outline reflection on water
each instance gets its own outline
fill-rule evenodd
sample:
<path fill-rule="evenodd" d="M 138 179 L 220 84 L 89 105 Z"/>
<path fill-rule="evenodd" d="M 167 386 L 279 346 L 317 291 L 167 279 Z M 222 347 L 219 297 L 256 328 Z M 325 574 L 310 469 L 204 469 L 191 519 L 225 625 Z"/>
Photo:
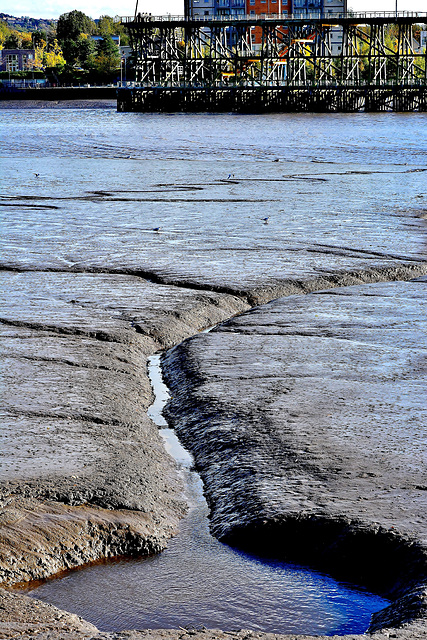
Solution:
<path fill-rule="evenodd" d="M 219 542 L 209 534 L 208 511 L 199 476 L 191 470 L 191 456 L 182 448 L 170 429 L 162 429 L 168 450 L 178 460 L 185 480 L 190 512 L 181 524 L 179 535 L 170 541 L 167 549 L 159 555 L 144 559 L 129 560 L 100 565 L 73 572 L 57 580 L 50 580 L 30 594 L 76 613 L 95 624 L 102 630 L 120 630 L 124 628 L 174 628 L 192 626 L 233 630 L 243 628 L 280 633 L 334 634 L 366 631 L 372 613 L 388 605 L 387 601 L 336 581 L 325 575 L 297 566 L 263 559 L 237 551 Z M 158 367 L 158 357 L 153 357 L 151 365 L 151 379 L 156 392 L 156 401 L 150 411 L 151 417 L 162 426 L 166 424 L 160 412 L 167 396 Z"/>

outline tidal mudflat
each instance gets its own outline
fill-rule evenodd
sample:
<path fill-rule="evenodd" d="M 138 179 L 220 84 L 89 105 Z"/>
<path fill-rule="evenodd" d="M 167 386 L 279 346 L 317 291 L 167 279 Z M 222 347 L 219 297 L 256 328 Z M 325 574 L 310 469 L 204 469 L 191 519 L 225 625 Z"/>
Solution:
<path fill-rule="evenodd" d="M 2 279 L 5 296 L 1 315 L 5 353 L 4 468 L 2 480 L 1 577 L 5 587 L 44 577 L 103 558 L 154 553 L 164 549 L 186 510 L 180 477 L 146 411 L 153 400 L 145 363 L 151 354 L 179 345 L 164 357 L 164 372 L 174 395 L 167 415 L 193 454 L 203 479 L 215 536 L 242 548 L 310 564 L 387 595 L 394 603 L 374 618 L 371 627 L 374 637 L 425 638 L 425 544 L 425 363 L 425 251 L 426 149 L 420 133 L 427 120 L 423 114 L 236 116 L 118 114 L 112 109 L 2 109 L 2 124 L 15 145 L 1 150 L 4 176 L 0 205 L 3 219 Z M 230 632 L 164 630 L 106 634 L 74 616 L 12 592 L 3 592 L 2 637 L 59 637 L 140 638 L 230 637 Z M 229 320 L 216 331 L 193 338 L 201 329 Z M 268 637 L 256 631 L 234 637 Z"/>

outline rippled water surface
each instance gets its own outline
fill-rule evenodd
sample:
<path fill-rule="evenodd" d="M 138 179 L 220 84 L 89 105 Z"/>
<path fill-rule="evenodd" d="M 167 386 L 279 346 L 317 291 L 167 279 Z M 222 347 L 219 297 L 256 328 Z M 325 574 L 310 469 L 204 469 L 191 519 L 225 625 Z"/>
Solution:
<path fill-rule="evenodd" d="M 424 254 L 423 217 L 426 213 L 426 114 L 283 114 L 279 115 L 181 114 L 117 114 L 113 102 L 90 108 L 4 108 L 0 109 L 0 154 L 2 165 L 0 212 L 2 219 L 2 264 L 15 268 L 153 272 L 174 282 L 251 287 L 277 278 L 304 277 L 334 270 L 360 268 L 402 257 L 418 258 Z M 242 627 L 284 632 L 335 633 L 364 631 L 369 623 L 370 613 L 385 606 L 384 600 L 336 583 L 328 577 L 300 568 L 250 557 L 219 543 L 210 536 L 199 481 L 188 469 L 188 462 L 183 461 L 192 510 L 182 524 L 180 534 L 159 557 L 95 566 L 43 584 L 32 594 L 79 614 L 105 629 L 184 626 L 190 624 L 231 629 Z M 19 318 L 19 298 L 13 314 Z"/>

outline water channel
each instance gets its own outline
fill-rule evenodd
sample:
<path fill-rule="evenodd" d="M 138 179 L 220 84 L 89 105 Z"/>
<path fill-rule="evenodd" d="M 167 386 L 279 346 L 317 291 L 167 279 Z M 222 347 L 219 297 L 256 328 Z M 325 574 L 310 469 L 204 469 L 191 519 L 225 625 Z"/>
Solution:
<path fill-rule="evenodd" d="M 159 356 L 152 356 L 149 369 L 156 400 L 148 412 L 159 427 L 167 449 L 176 460 L 185 481 L 186 495 L 190 508 L 188 515 L 182 521 L 179 533 L 161 554 L 151 557 L 110 562 L 75 571 L 56 579 L 48 580 L 29 594 L 84 617 L 104 631 L 138 628 L 156 628 L 201 627 L 235 630 L 241 628 L 279 633 L 338 634 L 364 632 L 368 626 L 371 614 L 388 605 L 386 600 L 344 583 L 340 583 L 325 575 L 299 566 L 263 559 L 240 552 L 217 541 L 209 532 L 208 510 L 199 476 L 192 469 L 192 456 L 182 447 L 162 415 L 162 409 L 169 395 L 162 379 Z"/>

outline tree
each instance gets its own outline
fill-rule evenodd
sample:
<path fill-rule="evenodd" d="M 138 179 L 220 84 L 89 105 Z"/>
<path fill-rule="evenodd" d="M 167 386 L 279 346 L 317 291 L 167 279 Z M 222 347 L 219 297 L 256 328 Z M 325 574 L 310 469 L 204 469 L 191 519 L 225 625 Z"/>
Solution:
<path fill-rule="evenodd" d="M 104 76 L 109 76 L 117 71 L 120 66 L 120 53 L 118 47 L 114 42 L 111 36 L 106 36 L 104 39 L 99 41 L 97 49 L 97 54 L 93 61 L 93 66 L 97 73 Z"/>
<path fill-rule="evenodd" d="M 58 20 L 57 31 L 57 39 L 63 53 L 63 55 L 68 65 L 83 68 L 89 68 L 91 57 L 95 56 L 96 49 L 95 45 L 90 36 L 96 29 L 95 24 L 89 17 L 80 11 L 75 10 L 61 15 Z"/>
<path fill-rule="evenodd" d="M 67 40 L 71 40 L 76 41 L 79 36 L 83 33 L 88 35 L 94 32 L 96 28 L 92 19 L 82 12 L 74 9 L 73 11 L 63 14 L 59 17 L 57 27 L 57 40 L 61 43 Z"/>
<path fill-rule="evenodd" d="M 71 66 L 86 68 L 90 67 L 90 60 L 96 53 L 96 46 L 94 41 L 85 34 L 80 34 L 76 40 L 66 40 L 62 42 L 62 49 L 65 60 Z"/>
<path fill-rule="evenodd" d="M 32 34 L 32 44 L 34 49 L 39 48 L 45 46 L 46 46 L 47 40 L 47 35 L 45 31 L 37 30 L 39 31 L 34 31 Z"/>
<path fill-rule="evenodd" d="M 23 49 L 34 49 L 33 45 L 32 38 L 30 33 L 23 33 L 21 37 L 20 48 Z"/>
<path fill-rule="evenodd" d="M 120 41 L 121 45 L 127 45 L 129 41 L 129 37 L 125 30 L 124 24 L 115 21 L 112 17 L 107 15 L 100 16 L 97 26 L 97 35 L 100 35 L 104 37 L 110 35 L 117 35 L 120 37 Z"/>
<path fill-rule="evenodd" d="M 8 27 L 6 22 L 2 20 L 0 20 L 0 49 L 4 48 L 4 44 L 6 39 L 10 33 L 10 28 Z"/>
<path fill-rule="evenodd" d="M 98 34 L 104 37 L 109 36 L 115 35 L 115 24 L 113 18 L 103 14 L 100 18 L 98 22 L 97 29 Z"/>
<path fill-rule="evenodd" d="M 54 68 L 62 68 L 65 64 L 65 60 L 60 46 L 59 45 L 56 39 L 52 43 L 48 43 L 44 40 L 40 40 L 40 45 L 35 48 L 35 60 L 34 67 L 40 70 L 47 68 L 45 67 Z"/>
<path fill-rule="evenodd" d="M 4 41 L 4 48 L 7 49 L 18 49 L 20 44 L 19 38 L 16 32 L 12 32 L 8 35 L 7 35 Z"/>

